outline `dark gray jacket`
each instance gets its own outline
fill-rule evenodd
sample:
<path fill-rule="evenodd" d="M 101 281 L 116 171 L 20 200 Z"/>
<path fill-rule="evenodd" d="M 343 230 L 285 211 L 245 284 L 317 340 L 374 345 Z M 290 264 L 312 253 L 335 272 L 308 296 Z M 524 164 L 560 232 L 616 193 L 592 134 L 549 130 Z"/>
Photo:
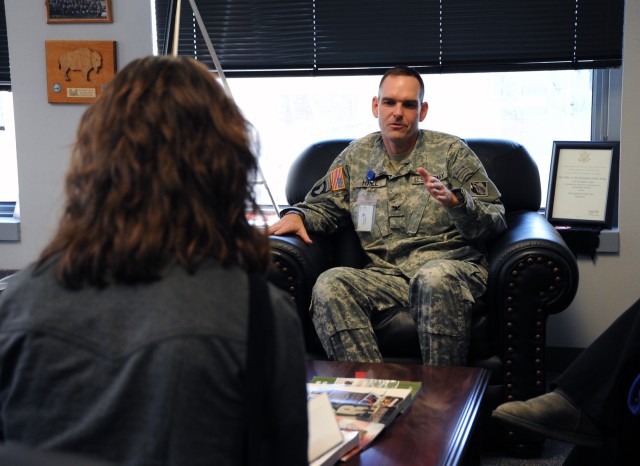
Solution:
<path fill-rule="evenodd" d="M 34 447 L 81 453 L 99 457 L 125 465 L 241 465 L 245 450 L 245 433 L 248 422 L 244 400 L 248 305 L 248 276 L 238 268 L 225 269 L 213 261 L 203 264 L 193 276 L 174 266 L 160 281 L 132 286 L 86 287 L 74 292 L 57 285 L 50 269 L 34 276 L 30 267 L 13 277 L 8 288 L 0 296 L 0 428 L 5 441 L 13 441 Z M 271 301 L 275 316 L 275 352 L 264 356 L 274 358 L 274 373 L 267 378 L 275 393 L 275 416 L 271 421 L 275 464 L 307 465 L 306 371 L 301 325 L 287 297 L 271 286 Z"/>

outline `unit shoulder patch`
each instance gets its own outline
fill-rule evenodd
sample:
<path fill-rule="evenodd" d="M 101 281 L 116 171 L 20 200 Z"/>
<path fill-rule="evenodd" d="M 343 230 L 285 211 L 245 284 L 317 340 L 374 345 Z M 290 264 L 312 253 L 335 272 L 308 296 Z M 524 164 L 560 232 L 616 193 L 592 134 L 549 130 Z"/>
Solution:
<path fill-rule="evenodd" d="M 488 192 L 488 185 L 487 181 L 471 181 L 470 186 L 470 193 L 472 197 L 487 197 L 489 193 Z"/>

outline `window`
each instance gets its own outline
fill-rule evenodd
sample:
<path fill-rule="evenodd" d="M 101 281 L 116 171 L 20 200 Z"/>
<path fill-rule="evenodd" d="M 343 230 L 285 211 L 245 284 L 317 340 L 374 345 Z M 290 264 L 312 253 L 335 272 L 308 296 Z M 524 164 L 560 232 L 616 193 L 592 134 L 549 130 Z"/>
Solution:
<path fill-rule="evenodd" d="M 0 91 L 0 202 L 16 202 L 18 198 L 18 185 L 17 164 L 14 123 L 13 101 L 11 92 L 4 91 Z"/>
<path fill-rule="evenodd" d="M 8 49 L 7 33 L 4 0 L 0 0 L 0 202 L 16 202 L 18 197 L 18 183 L 15 138 L 15 133 L 13 121 L 13 100 L 12 100 Z"/>
<path fill-rule="evenodd" d="M 624 0 L 397 0 L 390 9 L 387 0 L 197 0 L 198 15 L 194 14 L 188 2 L 182 2 L 179 25 L 178 54 L 194 57 L 215 68 L 199 26 L 200 16 L 236 100 L 260 134 L 262 150 L 261 167 L 265 178 L 278 204 L 286 204 L 282 190 L 290 162 L 309 144 L 323 139 L 359 137 L 378 129 L 370 108 L 382 70 L 400 63 L 416 67 L 423 74 L 430 111 L 422 127 L 444 131 L 464 137 L 491 137 L 513 139 L 525 145 L 539 165 L 544 202 L 553 140 L 587 140 L 599 136 L 592 110 L 594 70 L 621 66 Z M 159 53 L 172 49 L 174 0 L 156 0 Z M 399 34 L 405 47 L 399 47 L 385 32 Z M 262 188 L 259 202 L 269 205 L 271 200 Z"/>
<path fill-rule="evenodd" d="M 6 0 L 0 0 L 0 90 L 10 90 L 11 88 L 9 59 L 7 33 L 6 18 L 4 2 Z"/>
<path fill-rule="evenodd" d="M 512 139 L 524 145 L 536 161 L 540 170 L 543 204 L 545 200 L 553 140 L 591 140 L 592 72 L 587 70 L 521 72 L 425 75 L 425 99 L 429 104 L 429 112 L 421 127 L 450 133 L 464 138 L 479 137 Z M 371 99 L 377 92 L 380 76 L 344 76 L 339 77 L 247 78 L 229 78 L 228 83 L 236 101 L 259 134 L 261 151 L 260 163 L 264 177 L 278 205 L 286 205 L 284 188 L 289 165 L 308 145 L 326 139 L 360 137 L 379 129 L 371 110 Z M 258 184 L 257 191 L 260 204 L 272 205 L 265 189 Z"/>

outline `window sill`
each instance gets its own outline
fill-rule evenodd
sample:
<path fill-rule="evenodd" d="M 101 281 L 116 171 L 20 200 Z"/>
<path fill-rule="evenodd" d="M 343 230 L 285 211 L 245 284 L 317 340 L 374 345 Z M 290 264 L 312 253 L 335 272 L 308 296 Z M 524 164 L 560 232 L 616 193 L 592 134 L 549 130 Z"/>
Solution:
<path fill-rule="evenodd" d="M 20 241 L 20 219 L 12 217 L 0 217 L 0 241 Z"/>
<path fill-rule="evenodd" d="M 610 229 L 604 229 L 600 231 L 599 238 L 599 245 L 595 252 L 599 253 L 618 253 L 620 248 L 619 229 L 616 225 Z M 539 210 L 540 215 L 545 216 L 545 212 L 544 208 Z"/>
<path fill-rule="evenodd" d="M 615 227 L 614 228 L 602 230 L 600 233 L 599 240 L 600 240 L 599 245 L 596 251 L 599 253 L 618 253 L 620 245 L 619 236 L 619 228 Z"/>
<path fill-rule="evenodd" d="M 600 253 L 619 253 L 619 229 L 617 228 L 602 230 L 600 233 L 600 242 L 596 252 Z M 0 241 L 20 241 L 20 219 L 9 217 L 0 217 Z"/>

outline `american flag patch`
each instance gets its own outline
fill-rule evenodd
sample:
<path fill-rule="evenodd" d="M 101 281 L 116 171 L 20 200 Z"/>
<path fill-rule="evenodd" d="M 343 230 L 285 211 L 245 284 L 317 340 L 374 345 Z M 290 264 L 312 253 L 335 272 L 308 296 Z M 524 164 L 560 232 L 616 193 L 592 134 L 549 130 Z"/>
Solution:
<path fill-rule="evenodd" d="M 345 185 L 343 175 L 343 167 L 341 166 L 334 169 L 330 172 L 331 186 L 332 191 L 342 190 L 346 188 Z"/>

